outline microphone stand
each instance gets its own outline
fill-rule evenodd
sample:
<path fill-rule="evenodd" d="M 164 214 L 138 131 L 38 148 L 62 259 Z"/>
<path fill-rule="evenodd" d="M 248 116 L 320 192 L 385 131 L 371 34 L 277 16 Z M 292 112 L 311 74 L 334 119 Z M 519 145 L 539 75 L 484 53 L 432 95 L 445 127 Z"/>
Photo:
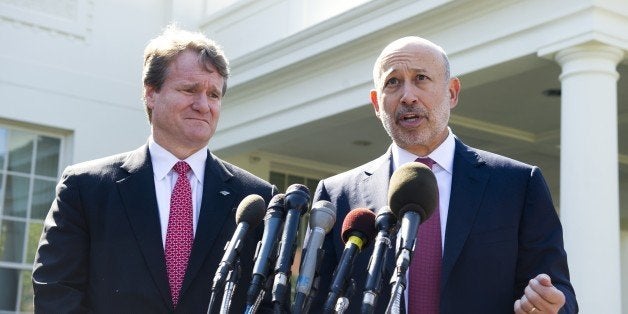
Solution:
<path fill-rule="evenodd" d="M 402 249 L 397 260 L 397 265 L 394 273 L 390 281 L 393 285 L 390 300 L 385 313 L 391 313 L 395 314 L 400 313 L 401 302 L 401 298 L 403 295 L 407 286 L 406 274 L 409 267 L 410 261 L 410 251 L 406 249 Z"/>
<path fill-rule="evenodd" d="M 255 314 L 257 311 L 261 303 L 266 295 L 272 288 L 273 281 L 268 278 L 267 277 L 266 281 L 261 283 L 261 287 L 260 291 L 252 305 L 248 305 L 246 309 L 245 310 L 245 314 Z"/>
<path fill-rule="evenodd" d="M 253 304 L 247 306 L 247 307 L 245 310 L 245 314 L 252 314 L 256 313 L 259 306 L 261 302 L 265 295 L 265 291 L 263 290 L 262 289 L 258 295 L 258 296 Z"/>
<path fill-rule="evenodd" d="M 214 307 L 216 304 L 216 300 L 222 298 L 222 295 L 220 291 L 216 289 L 218 287 L 212 287 L 211 295 L 209 305 L 207 310 L 207 314 L 211 314 L 213 311 Z"/>
<path fill-rule="evenodd" d="M 225 314 L 229 313 L 229 311 L 234 292 L 241 275 L 241 269 L 240 260 L 238 257 L 235 261 L 234 266 L 229 272 L 228 276 L 226 280 L 225 288 L 221 305 L 220 310 L 220 314 Z"/>

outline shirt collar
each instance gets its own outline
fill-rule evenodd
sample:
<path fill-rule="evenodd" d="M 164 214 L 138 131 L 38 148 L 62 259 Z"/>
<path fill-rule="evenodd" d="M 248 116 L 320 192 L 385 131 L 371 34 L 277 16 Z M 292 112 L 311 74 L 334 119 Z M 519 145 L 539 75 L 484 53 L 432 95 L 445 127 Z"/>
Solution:
<path fill-rule="evenodd" d="M 149 149 L 155 177 L 159 180 L 161 180 L 166 177 L 173 167 L 179 160 L 178 158 L 154 141 L 153 137 L 150 135 L 148 142 Z M 198 181 L 202 184 L 204 179 L 205 165 L 208 154 L 207 149 L 201 149 L 196 152 L 184 160 L 189 164 L 194 175 Z"/>
<path fill-rule="evenodd" d="M 453 161 L 455 149 L 455 141 L 454 136 L 450 128 L 448 128 L 448 135 L 444 142 L 427 156 L 417 156 L 404 149 L 400 148 L 397 144 L 393 142 L 391 149 L 393 157 L 393 166 L 395 171 L 400 166 L 406 163 L 414 161 L 419 157 L 428 157 L 435 161 L 438 167 L 446 171 L 451 175 L 453 172 Z"/>

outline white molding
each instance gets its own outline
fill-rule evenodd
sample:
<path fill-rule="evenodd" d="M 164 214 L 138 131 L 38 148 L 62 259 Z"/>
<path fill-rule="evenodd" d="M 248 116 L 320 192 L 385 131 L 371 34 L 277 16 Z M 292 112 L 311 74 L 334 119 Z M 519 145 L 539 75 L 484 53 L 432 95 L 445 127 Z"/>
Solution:
<path fill-rule="evenodd" d="M 204 15 L 198 28 L 205 29 L 211 26 L 212 31 L 218 31 L 228 27 L 235 22 L 245 19 L 250 16 L 255 14 L 264 9 L 269 7 L 287 1 L 285 0 L 242 0 L 236 1 L 230 5 L 213 13 L 208 13 L 209 10 L 207 0 L 204 0 Z"/>
<path fill-rule="evenodd" d="M 71 3 L 66 0 L 65 7 L 58 2 L 57 7 L 66 9 L 62 14 L 44 10 L 36 10 L 30 2 L 18 2 L 11 4 L 5 0 L 0 2 L 0 20 L 4 20 L 5 23 L 16 23 L 32 27 L 81 39 L 86 39 L 91 27 L 91 18 L 93 14 L 93 0 L 76 0 Z M 41 4 L 34 7 L 41 8 Z"/>
<path fill-rule="evenodd" d="M 537 137 L 532 133 L 524 131 L 518 129 L 484 121 L 451 114 L 450 119 L 450 124 L 453 126 L 459 126 L 479 131 L 486 133 L 526 142 L 533 143 L 537 141 Z"/>
<path fill-rule="evenodd" d="M 591 42 L 597 42 L 620 48 L 628 51 L 628 39 L 625 32 L 628 27 L 628 17 L 618 12 L 610 11 L 605 8 L 596 7 L 587 11 L 581 11 L 579 16 L 575 14 L 573 17 L 579 18 L 591 24 L 589 30 L 560 38 L 556 42 L 551 42 L 539 48 L 537 54 L 541 58 L 553 59 L 556 53 L 567 48 Z M 568 19 L 562 19 L 563 23 Z"/>
<path fill-rule="evenodd" d="M 270 170 L 281 170 L 281 166 L 287 169 L 293 170 L 299 173 L 319 178 L 325 178 L 335 174 L 349 170 L 348 168 L 321 162 L 282 155 L 273 154 L 268 152 L 260 151 L 250 152 L 250 156 L 255 156 L 266 159 L 270 161 Z M 273 166 L 280 166 L 278 167 L 273 169 Z M 323 171 L 320 169 L 326 169 Z"/>

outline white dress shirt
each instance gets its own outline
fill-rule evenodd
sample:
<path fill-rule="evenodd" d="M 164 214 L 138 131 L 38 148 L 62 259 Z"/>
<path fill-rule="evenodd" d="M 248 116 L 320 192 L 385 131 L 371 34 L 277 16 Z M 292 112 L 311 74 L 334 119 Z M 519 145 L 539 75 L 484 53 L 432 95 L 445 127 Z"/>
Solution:
<path fill-rule="evenodd" d="M 399 147 L 393 142 L 391 149 L 393 161 L 393 171 L 402 165 L 409 162 L 413 162 L 420 157 L 430 157 L 435 163 L 432 168 L 432 170 L 436 178 L 439 192 L 439 206 L 441 229 L 441 238 L 442 252 L 444 252 L 445 236 L 446 226 L 448 214 L 448 207 L 450 199 L 451 188 L 453 169 L 453 163 L 455 148 L 455 142 L 453 134 L 450 128 L 448 128 L 448 135 L 444 142 L 427 156 L 417 156 Z M 408 300 L 408 295 L 409 287 L 406 287 L 404 294 L 405 300 Z M 406 281 L 409 285 L 409 271 L 406 274 Z M 406 301 L 404 305 L 407 313 L 408 302 Z"/>
<path fill-rule="evenodd" d="M 164 148 L 155 142 L 151 135 L 148 145 L 153 168 L 155 189 L 159 213 L 161 228 L 163 245 L 165 250 L 165 244 L 170 208 L 170 200 L 178 175 L 172 168 L 180 160 Z M 193 220 L 193 232 L 196 232 L 203 192 L 203 184 L 205 169 L 205 165 L 208 155 L 207 149 L 203 148 L 193 154 L 184 160 L 192 168 L 188 175 L 190 182 L 192 194 Z"/>

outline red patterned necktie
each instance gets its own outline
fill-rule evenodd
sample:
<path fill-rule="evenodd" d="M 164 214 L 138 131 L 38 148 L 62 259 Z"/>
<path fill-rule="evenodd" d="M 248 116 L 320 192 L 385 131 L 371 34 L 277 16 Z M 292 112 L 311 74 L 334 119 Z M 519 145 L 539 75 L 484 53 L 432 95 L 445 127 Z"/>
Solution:
<path fill-rule="evenodd" d="M 170 210 L 166 238 L 165 252 L 166 258 L 166 266 L 171 294 L 175 308 L 179 300 L 179 296 L 193 242 L 192 201 L 191 185 L 187 176 L 187 172 L 192 168 L 184 161 L 178 161 L 173 168 L 178 175 L 170 200 Z"/>
<path fill-rule="evenodd" d="M 408 310 L 408 314 L 435 314 L 439 313 L 440 292 L 440 284 L 442 261 L 441 231 L 439 207 L 437 202 L 437 206 L 432 215 L 424 222 L 420 225 L 417 236 L 416 248 L 411 263 L 409 271 Z M 420 162 L 431 168 L 436 163 L 430 158 L 417 158 L 416 162 Z"/>

